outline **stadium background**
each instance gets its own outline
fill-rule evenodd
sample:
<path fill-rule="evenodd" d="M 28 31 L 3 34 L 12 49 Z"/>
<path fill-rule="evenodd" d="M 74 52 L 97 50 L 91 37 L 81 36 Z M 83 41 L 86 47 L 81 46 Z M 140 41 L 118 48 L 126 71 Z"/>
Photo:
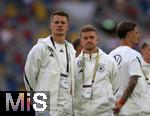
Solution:
<path fill-rule="evenodd" d="M 129 19 L 135 21 L 139 24 L 141 33 L 141 43 L 145 39 L 150 39 L 150 0 L 0 0 L 0 91 L 13 91 L 24 90 L 23 74 L 24 66 L 28 52 L 37 41 L 41 37 L 46 37 L 49 33 L 48 25 L 49 21 L 49 17 L 52 12 L 56 10 L 63 10 L 70 14 L 70 30 L 67 37 L 68 41 L 73 42 L 78 36 L 78 32 L 81 26 L 85 24 L 93 24 L 98 30 L 101 41 L 100 41 L 99 45 L 107 54 L 113 49 L 119 45 L 119 41 L 115 33 L 115 28 L 117 23 L 122 20 Z"/>

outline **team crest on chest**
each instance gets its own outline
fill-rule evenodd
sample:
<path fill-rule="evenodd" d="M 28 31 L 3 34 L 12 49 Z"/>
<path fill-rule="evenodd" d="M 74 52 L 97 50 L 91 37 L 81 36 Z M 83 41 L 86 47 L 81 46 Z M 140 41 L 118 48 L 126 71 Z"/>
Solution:
<path fill-rule="evenodd" d="M 80 67 L 80 68 L 86 64 L 80 60 L 80 61 L 77 62 L 78 67 Z"/>
<path fill-rule="evenodd" d="M 100 73 L 104 72 L 105 68 L 105 64 L 100 63 L 98 66 L 98 69 L 97 69 L 99 73 Z"/>
<path fill-rule="evenodd" d="M 49 56 L 52 57 L 54 57 L 53 51 L 54 52 L 52 48 L 49 46 L 48 45 L 48 50 L 51 52 Z"/>
<path fill-rule="evenodd" d="M 48 49 L 50 52 L 54 52 L 52 48 L 49 46 L 48 45 Z"/>

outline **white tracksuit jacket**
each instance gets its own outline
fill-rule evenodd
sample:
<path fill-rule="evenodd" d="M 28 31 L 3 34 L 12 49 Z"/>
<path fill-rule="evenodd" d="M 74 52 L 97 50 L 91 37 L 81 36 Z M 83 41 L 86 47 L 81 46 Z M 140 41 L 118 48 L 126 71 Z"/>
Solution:
<path fill-rule="evenodd" d="M 146 80 L 146 89 L 144 90 L 146 90 L 144 98 L 145 102 L 144 104 L 147 105 L 147 108 L 144 112 L 148 115 L 150 115 L 150 64 L 144 61 L 143 57 L 140 55 L 138 56 L 141 64 L 141 69 L 142 67 L 143 74 Z"/>
<path fill-rule="evenodd" d="M 115 98 L 114 93 L 117 91 L 119 82 L 119 78 L 117 74 L 117 69 L 118 67 L 114 59 L 110 56 L 106 54 L 101 50 L 99 48 L 99 55 L 100 55 L 99 59 L 98 68 L 96 73 L 96 77 L 92 87 L 92 91 L 91 98 L 82 98 L 81 95 L 81 90 L 83 83 L 85 84 L 87 84 L 91 82 L 93 74 L 93 68 L 95 64 L 96 58 L 96 53 L 89 55 L 90 54 L 85 54 L 85 76 L 84 83 L 83 81 L 82 72 L 83 74 L 82 65 L 80 64 L 84 64 L 82 61 L 82 56 L 83 52 L 82 50 L 81 54 L 77 57 L 76 62 L 75 89 L 75 116 L 113 116 L 112 108 L 114 108 L 115 104 Z"/>
<path fill-rule="evenodd" d="M 48 38 L 43 38 L 39 39 L 37 43 L 31 50 L 28 55 L 27 60 L 25 66 L 25 74 L 24 79 L 27 90 L 30 90 L 30 86 L 34 91 L 50 91 L 50 110 L 56 115 L 50 115 L 53 116 L 72 116 L 72 97 L 71 92 L 74 93 L 74 67 L 75 55 L 75 51 L 72 45 L 66 41 L 65 42 L 67 45 L 69 57 L 69 61 L 70 69 L 69 77 L 71 81 L 71 83 L 69 83 L 70 87 L 69 89 L 65 90 L 63 94 L 65 99 L 64 102 L 64 104 L 61 104 L 61 109 L 59 109 L 57 104 L 58 104 L 59 85 L 60 77 L 60 62 L 58 56 L 50 38 L 50 36 L 46 37 Z M 61 113 L 58 112 L 58 113 L 54 111 L 61 111 Z M 64 113 L 67 113 L 71 115 L 67 115 Z"/>

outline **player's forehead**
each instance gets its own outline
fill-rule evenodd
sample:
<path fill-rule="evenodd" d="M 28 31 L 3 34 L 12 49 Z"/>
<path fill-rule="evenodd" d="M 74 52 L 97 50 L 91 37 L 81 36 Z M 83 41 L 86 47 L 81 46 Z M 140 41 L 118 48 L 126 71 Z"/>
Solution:
<path fill-rule="evenodd" d="M 87 32 L 83 32 L 81 33 L 81 37 L 82 37 L 95 36 L 97 35 L 95 31 L 85 31 Z"/>
<path fill-rule="evenodd" d="M 54 17 L 53 15 L 52 22 L 55 21 L 63 21 L 67 22 L 68 21 L 66 17 L 65 16 L 55 15 Z"/>

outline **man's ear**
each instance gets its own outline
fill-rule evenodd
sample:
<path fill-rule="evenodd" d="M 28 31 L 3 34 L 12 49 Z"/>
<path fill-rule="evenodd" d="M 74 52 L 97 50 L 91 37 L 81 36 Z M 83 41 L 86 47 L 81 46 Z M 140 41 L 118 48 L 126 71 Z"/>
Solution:
<path fill-rule="evenodd" d="M 130 32 L 127 32 L 125 39 L 126 38 L 130 38 Z"/>
<path fill-rule="evenodd" d="M 140 51 L 143 56 L 144 51 L 143 47 L 142 49 L 141 47 Z"/>
<path fill-rule="evenodd" d="M 100 42 L 100 38 L 98 36 L 97 41 L 97 46 Z"/>
<path fill-rule="evenodd" d="M 97 42 L 101 41 L 100 40 L 100 38 L 97 38 Z"/>
<path fill-rule="evenodd" d="M 69 31 L 70 25 L 71 24 L 68 24 L 67 31 Z"/>
<path fill-rule="evenodd" d="M 130 32 L 127 32 L 126 37 L 126 38 L 131 39 L 132 39 L 133 35 L 131 30 Z"/>

